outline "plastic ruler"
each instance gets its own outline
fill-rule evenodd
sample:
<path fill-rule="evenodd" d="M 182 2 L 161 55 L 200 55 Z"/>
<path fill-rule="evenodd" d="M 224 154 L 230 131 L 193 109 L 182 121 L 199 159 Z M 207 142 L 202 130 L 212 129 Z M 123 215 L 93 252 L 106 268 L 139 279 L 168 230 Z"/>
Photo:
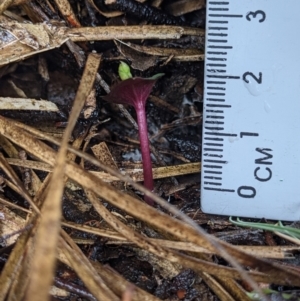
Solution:
<path fill-rule="evenodd" d="M 300 0 L 229 0 L 227 1 L 207 1 L 206 46 L 204 107 L 202 155 L 201 198 L 201 209 L 207 213 L 244 217 L 261 218 L 280 220 L 300 220 L 300 35 L 299 18 Z"/>

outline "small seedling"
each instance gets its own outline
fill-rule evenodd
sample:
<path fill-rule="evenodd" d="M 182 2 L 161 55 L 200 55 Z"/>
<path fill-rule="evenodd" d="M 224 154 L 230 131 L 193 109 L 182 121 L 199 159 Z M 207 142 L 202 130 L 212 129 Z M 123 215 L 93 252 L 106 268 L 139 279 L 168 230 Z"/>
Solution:
<path fill-rule="evenodd" d="M 152 191 L 154 187 L 153 180 L 152 165 L 151 161 L 146 116 L 146 102 L 155 83 L 163 74 L 157 74 L 150 78 L 131 77 L 129 66 L 121 61 L 119 68 L 119 75 L 121 79 L 125 78 L 126 79 L 112 87 L 111 92 L 107 96 L 103 97 L 105 100 L 120 104 L 128 104 L 133 106 L 136 112 L 139 132 L 139 136 L 142 158 L 144 181 L 144 186 L 151 191 Z M 145 196 L 145 201 L 153 207 L 154 203 L 151 198 Z"/>

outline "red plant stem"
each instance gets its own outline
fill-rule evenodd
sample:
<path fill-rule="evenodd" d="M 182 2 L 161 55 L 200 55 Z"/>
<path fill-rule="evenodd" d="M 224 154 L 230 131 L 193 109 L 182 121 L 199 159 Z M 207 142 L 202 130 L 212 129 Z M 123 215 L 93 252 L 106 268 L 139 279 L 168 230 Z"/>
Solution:
<path fill-rule="evenodd" d="M 153 181 L 152 164 L 150 154 L 150 149 L 149 144 L 147 124 L 145 108 L 145 104 L 144 103 L 140 103 L 135 106 L 135 108 L 137 117 L 139 132 L 140 145 L 142 157 L 143 170 L 144 180 L 144 186 L 151 191 L 153 190 L 154 186 Z M 148 197 L 145 196 L 144 201 L 153 207 L 154 203 L 152 199 Z"/>

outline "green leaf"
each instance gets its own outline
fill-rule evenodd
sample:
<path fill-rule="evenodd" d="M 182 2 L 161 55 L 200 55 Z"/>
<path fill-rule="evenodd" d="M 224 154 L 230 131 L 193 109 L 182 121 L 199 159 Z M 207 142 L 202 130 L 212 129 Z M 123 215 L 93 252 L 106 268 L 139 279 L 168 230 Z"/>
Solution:
<path fill-rule="evenodd" d="M 121 61 L 119 65 L 118 72 L 119 74 L 119 78 L 120 76 L 121 80 L 125 80 L 131 78 L 132 78 L 132 74 L 131 74 L 129 65 L 128 65 L 124 62 Z"/>
<path fill-rule="evenodd" d="M 300 229 L 295 228 L 287 226 L 285 226 L 280 222 L 274 225 L 275 224 L 259 223 L 249 222 L 245 222 L 238 218 L 237 218 L 235 222 L 231 216 L 229 219 L 231 223 L 232 223 L 238 226 L 255 228 L 258 229 L 275 232 L 276 231 L 290 236 L 297 239 L 300 239 Z"/>
<path fill-rule="evenodd" d="M 156 74 L 149 78 L 148 79 L 152 80 L 156 80 L 160 78 L 166 74 L 162 73 L 159 73 L 157 74 Z"/>

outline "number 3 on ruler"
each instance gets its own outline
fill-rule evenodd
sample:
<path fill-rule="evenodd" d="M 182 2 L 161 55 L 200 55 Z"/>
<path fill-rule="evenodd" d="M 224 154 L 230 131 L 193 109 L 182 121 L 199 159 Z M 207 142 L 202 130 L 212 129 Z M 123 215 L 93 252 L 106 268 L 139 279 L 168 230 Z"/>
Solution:
<path fill-rule="evenodd" d="M 254 17 L 252 18 L 256 18 L 257 15 L 261 15 L 261 18 L 259 20 L 260 23 L 264 22 L 266 18 L 266 16 L 265 12 L 261 10 L 258 10 L 254 12 L 250 12 L 246 15 L 246 19 L 249 21 L 253 20 L 249 17 L 252 16 Z"/>

